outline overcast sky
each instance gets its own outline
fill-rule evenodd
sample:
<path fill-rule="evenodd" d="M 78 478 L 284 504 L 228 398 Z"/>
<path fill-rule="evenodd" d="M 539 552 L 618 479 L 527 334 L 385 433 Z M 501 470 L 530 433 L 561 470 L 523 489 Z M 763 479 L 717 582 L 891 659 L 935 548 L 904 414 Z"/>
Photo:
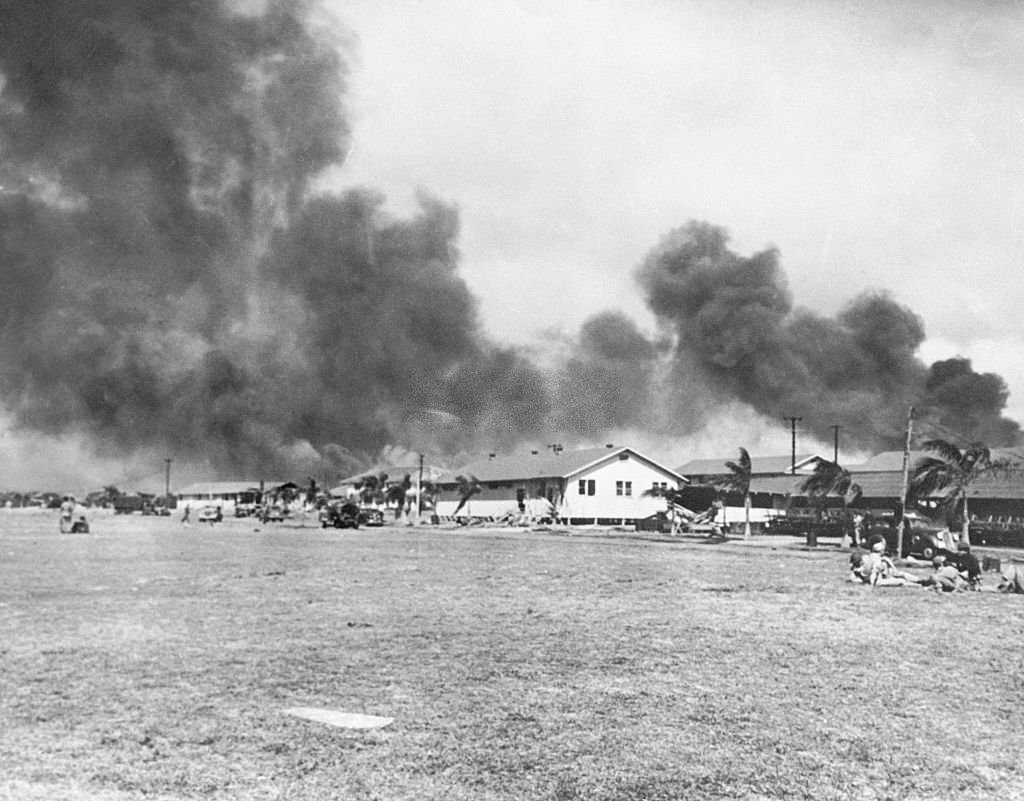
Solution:
<path fill-rule="evenodd" d="M 486 328 L 501 341 L 534 342 L 539 331 L 561 324 L 571 334 L 588 315 L 607 308 L 623 309 L 650 330 L 651 322 L 632 277 L 634 268 L 664 233 L 694 217 L 728 228 L 741 254 L 776 245 L 797 303 L 829 315 L 864 288 L 883 288 L 923 317 L 928 337 L 921 358 L 971 357 L 977 370 L 1000 372 L 1011 385 L 1010 415 L 1024 422 L 1023 282 L 1017 279 L 1024 243 L 1024 3 L 704 2 L 549 2 L 537 0 L 469 0 L 444 3 L 328 0 L 328 5 L 355 37 L 348 98 L 356 142 L 344 169 L 329 177 L 333 185 L 365 184 L 384 190 L 395 213 L 407 212 L 418 187 L 456 203 L 462 212 L 462 272 L 478 297 Z"/>

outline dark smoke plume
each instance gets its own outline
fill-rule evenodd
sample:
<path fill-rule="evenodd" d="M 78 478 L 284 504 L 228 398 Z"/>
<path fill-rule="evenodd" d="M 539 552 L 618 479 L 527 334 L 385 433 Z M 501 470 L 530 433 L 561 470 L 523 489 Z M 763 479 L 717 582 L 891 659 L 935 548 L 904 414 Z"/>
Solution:
<path fill-rule="evenodd" d="M 802 424 L 826 442 L 832 425 L 840 425 L 853 446 L 875 449 L 901 446 L 907 408 L 917 403 L 967 436 L 990 436 L 994 444 L 1009 444 L 1019 434 L 1016 424 L 1000 417 L 1008 394 L 999 376 L 979 376 L 960 360 L 936 364 L 930 371 L 914 354 L 925 338 L 921 318 L 882 293 L 868 291 L 852 300 L 833 320 L 795 308 L 774 248 L 744 258 L 729 249 L 726 230 L 704 223 L 692 222 L 669 233 L 648 255 L 637 273 L 649 307 L 676 336 L 676 382 L 706 383 L 717 396 L 740 399 L 768 417 L 802 416 Z"/>
<path fill-rule="evenodd" d="M 924 412 L 945 428 L 965 433 L 969 440 L 1001 445 L 1010 445 L 1019 441 L 1021 432 L 1018 423 L 1000 416 L 1010 395 L 1005 382 L 998 374 L 975 372 L 969 359 L 958 357 L 934 362 L 928 372 L 922 404 Z"/>
<path fill-rule="evenodd" d="M 310 180 L 344 157 L 349 133 L 342 102 L 347 67 L 337 47 L 312 35 L 303 3 L 272 0 L 261 15 L 234 14 L 227 3 L 94 0 L 0 1 L 0 147 L 4 157 L 0 182 L 0 389 L 4 405 L 22 425 L 48 433 L 83 432 L 110 452 L 153 446 L 183 458 L 211 459 L 219 473 L 315 468 L 322 459 L 342 470 L 410 432 L 427 409 L 460 421 L 463 430 L 509 442 L 538 427 L 549 412 L 543 379 L 515 353 L 494 348 L 480 334 L 475 302 L 456 270 L 457 215 L 452 208 L 424 196 L 419 214 L 408 220 L 393 220 L 381 211 L 383 199 L 369 190 L 316 198 Z"/>
<path fill-rule="evenodd" d="M 794 308 L 774 249 L 745 258 L 730 251 L 725 230 L 696 222 L 674 231 L 652 251 L 638 272 L 649 306 L 672 336 L 652 341 L 620 313 L 601 314 L 584 324 L 565 358 L 538 365 L 523 351 L 497 346 L 482 335 L 476 303 L 458 272 L 458 214 L 455 207 L 423 194 L 417 212 L 403 220 L 385 213 L 383 197 L 369 189 L 317 195 L 311 185 L 326 168 L 341 164 L 351 142 L 343 101 L 347 71 L 344 49 L 313 34 L 306 5 L 298 0 L 267 0 L 260 14 L 237 14 L 226 0 L 0 0 L 0 410 L 33 431 L 89 437 L 106 455 L 158 450 L 181 461 L 206 462 L 220 475 L 319 475 L 362 470 L 386 445 L 451 454 L 534 443 L 595 444 L 612 428 L 676 434 L 695 430 L 714 403 L 741 401 L 770 416 L 799 415 L 820 436 L 836 423 L 865 448 L 898 443 L 907 404 L 920 401 L 939 422 L 997 439 L 1015 439 L 1018 427 L 1000 417 L 1007 395 L 998 376 L 976 374 L 962 359 L 926 367 L 913 356 L 924 335 L 918 316 L 881 294 L 864 294 L 833 320 Z"/>
<path fill-rule="evenodd" d="M 656 348 L 637 327 L 633 321 L 616 312 L 606 312 L 590 318 L 582 327 L 574 350 L 559 373 L 556 429 L 589 437 L 600 437 L 605 431 L 629 426 L 648 427 L 655 423 L 650 414 L 657 354 Z"/>

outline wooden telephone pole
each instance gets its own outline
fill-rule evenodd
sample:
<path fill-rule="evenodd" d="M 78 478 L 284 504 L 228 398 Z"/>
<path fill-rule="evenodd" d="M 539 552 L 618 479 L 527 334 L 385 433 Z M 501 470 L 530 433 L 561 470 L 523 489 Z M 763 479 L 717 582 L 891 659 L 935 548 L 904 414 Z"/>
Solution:
<path fill-rule="evenodd" d="M 900 518 L 897 533 L 897 547 L 896 558 L 901 558 L 904 535 L 906 526 L 905 519 L 909 489 L 909 459 L 911 444 L 913 423 L 915 411 L 912 405 L 908 412 L 906 437 L 902 463 L 902 483 L 900 505 Z"/>
<path fill-rule="evenodd" d="M 796 446 L 797 424 L 803 418 L 794 416 L 793 416 L 783 418 L 790 423 L 791 429 L 791 474 L 795 475 L 796 459 Z"/>

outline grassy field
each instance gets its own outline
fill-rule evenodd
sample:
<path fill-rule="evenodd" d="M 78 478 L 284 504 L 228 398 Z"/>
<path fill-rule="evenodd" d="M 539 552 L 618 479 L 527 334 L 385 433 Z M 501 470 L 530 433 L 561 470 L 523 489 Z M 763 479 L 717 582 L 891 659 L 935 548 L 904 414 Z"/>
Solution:
<path fill-rule="evenodd" d="M 182 528 L 174 518 L 102 517 L 90 535 L 59 535 L 54 513 L 6 512 L 0 523 L 0 798 L 55 801 L 154 799 L 587 799 L 878 799 L 1023 798 L 1024 597 L 989 592 L 940 595 L 918 588 L 869 589 L 844 583 L 847 556 L 834 547 L 648 540 L 623 535 L 484 530 L 383 529 L 340 532 L 230 520 L 218 526 Z M 288 716 L 285 708 L 310 706 L 394 717 L 390 727 L 372 730 L 341 729 Z"/>

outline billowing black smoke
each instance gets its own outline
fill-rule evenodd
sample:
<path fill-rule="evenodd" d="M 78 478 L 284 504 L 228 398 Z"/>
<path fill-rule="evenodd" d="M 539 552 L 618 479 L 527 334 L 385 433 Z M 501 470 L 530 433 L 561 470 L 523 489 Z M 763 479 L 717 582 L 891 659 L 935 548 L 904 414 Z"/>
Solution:
<path fill-rule="evenodd" d="M 322 458 L 345 464 L 409 433 L 423 433 L 424 410 L 445 414 L 453 448 L 471 434 L 507 442 L 537 429 L 549 411 L 543 380 L 520 356 L 491 346 L 480 335 L 475 303 L 456 271 L 457 215 L 452 208 L 424 196 L 419 214 L 408 220 L 391 219 L 381 211 L 383 199 L 368 190 L 316 198 L 310 180 L 343 158 L 349 135 L 342 100 L 347 69 L 337 47 L 312 35 L 302 3 L 271 0 L 260 15 L 234 13 L 224 1 L 4 0 L 0 4 L 0 150 L 3 154 L 0 205 L 0 391 L 3 403 L 21 424 L 46 432 L 83 431 L 112 451 L 157 446 L 180 457 L 208 458 L 222 472 L 313 467 Z"/>
<path fill-rule="evenodd" d="M 575 348 L 558 374 L 556 430 L 598 439 L 607 431 L 631 426 L 645 428 L 655 425 L 655 418 L 651 417 L 657 350 L 631 320 L 617 312 L 605 312 L 589 319 L 582 327 Z"/>
<path fill-rule="evenodd" d="M 839 423 L 853 442 L 876 447 L 898 443 L 907 404 L 918 402 L 940 423 L 1005 442 L 1017 436 L 1017 425 L 1000 418 L 1007 394 L 999 376 L 978 375 L 961 359 L 936 364 L 930 371 L 913 356 L 924 335 L 919 318 L 883 295 L 863 294 L 833 320 L 794 308 L 774 250 L 743 258 L 730 251 L 724 230 L 698 223 L 674 231 L 652 251 L 638 272 L 649 306 L 672 335 L 653 342 L 620 313 L 599 314 L 583 326 L 566 357 L 540 368 L 522 351 L 497 346 L 482 335 L 475 299 L 458 273 L 457 209 L 426 195 L 406 220 L 387 215 L 382 197 L 368 189 L 317 195 L 311 184 L 326 168 L 342 163 L 350 143 L 343 99 L 347 68 L 342 48 L 313 34 L 304 2 L 267 0 L 259 13 L 235 13 L 227 0 L 0 0 L 0 402 L 18 423 L 40 432 L 85 434 L 109 453 L 155 448 L 180 460 L 209 461 L 221 474 L 323 474 L 362 466 L 387 444 L 438 454 L 564 441 L 565 446 L 601 442 L 606 431 L 632 428 L 670 435 L 695 430 L 716 400 L 742 401 L 771 416 L 798 415 L 820 436 Z"/>
<path fill-rule="evenodd" d="M 793 306 L 776 250 L 769 249 L 745 258 L 729 250 L 726 230 L 704 223 L 692 222 L 669 233 L 648 255 L 637 272 L 650 308 L 675 335 L 676 383 L 695 382 L 708 385 L 718 397 L 737 398 L 773 419 L 799 415 L 802 426 L 827 441 L 832 425 L 840 425 L 848 442 L 868 450 L 900 446 L 908 407 L 913 404 L 968 437 L 982 437 L 992 444 L 1009 444 L 1018 438 L 1018 425 L 1000 416 L 1007 398 L 1006 386 L 998 376 L 975 374 L 964 359 L 938 363 L 929 370 L 914 354 L 925 338 L 921 318 L 884 294 L 868 291 L 853 299 L 833 320 Z"/>

